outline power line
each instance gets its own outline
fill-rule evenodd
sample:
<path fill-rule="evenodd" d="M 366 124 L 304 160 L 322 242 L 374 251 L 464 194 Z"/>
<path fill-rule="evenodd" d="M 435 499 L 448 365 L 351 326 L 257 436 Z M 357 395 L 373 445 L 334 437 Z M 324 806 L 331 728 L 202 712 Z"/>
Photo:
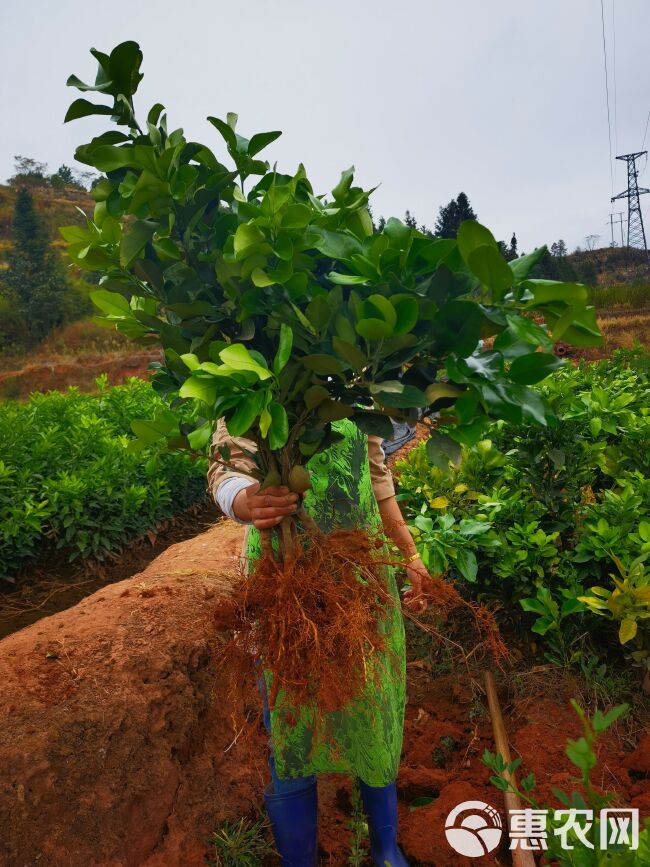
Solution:
<path fill-rule="evenodd" d="M 618 121 L 617 98 L 617 85 L 616 62 L 616 35 L 615 12 L 615 0 L 612 0 L 612 25 L 613 47 L 613 72 L 614 94 L 614 136 L 615 152 L 618 153 Z"/>
<path fill-rule="evenodd" d="M 609 151 L 610 173 L 611 188 L 612 198 L 614 195 L 613 153 L 612 146 L 611 119 L 610 114 L 609 83 L 607 60 L 606 38 L 605 27 L 604 4 L 604 0 L 600 0 L 601 10 L 602 34 L 604 63 L 605 75 L 605 84 L 608 128 Z"/>
<path fill-rule="evenodd" d="M 643 139 L 642 143 L 641 150 L 643 150 L 645 145 L 647 134 L 650 122 L 650 112 L 649 110 L 648 117 L 646 123 Z"/>

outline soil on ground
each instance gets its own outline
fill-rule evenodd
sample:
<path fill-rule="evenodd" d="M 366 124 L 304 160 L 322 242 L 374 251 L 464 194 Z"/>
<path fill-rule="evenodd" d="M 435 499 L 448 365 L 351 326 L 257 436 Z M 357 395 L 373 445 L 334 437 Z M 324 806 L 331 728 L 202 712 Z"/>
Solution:
<path fill-rule="evenodd" d="M 209 834 L 228 822 L 263 813 L 263 789 L 269 779 L 266 735 L 262 725 L 259 697 L 253 687 L 248 701 L 250 737 L 234 729 L 227 700 L 206 657 L 189 693 L 181 690 L 162 701 L 162 684 L 169 692 L 190 662 L 174 662 L 169 675 L 168 653 L 193 659 L 187 639 L 195 633 L 205 645 L 206 613 L 235 576 L 243 529 L 225 519 L 194 538 L 171 546 L 132 580 L 110 587 L 81 603 L 81 614 L 63 620 L 68 611 L 38 625 L 41 644 L 58 623 L 77 680 L 59 684 L 73 690 L 68 701 L 85 702 L 84 707 L 67 712 L 52 680 L 59 668 L 50 668 L 44 681 L 42 652 L 28 652 L 26 630 L 6 640 L 22 660 L 21 682 L 40 684 L 51 710 L 41 709 L 38 728 L 47 736 L 49 712 L 56 720 L 57 756 L 64 756 L 65 779 L 72 779 L 88 804 L 125 784 L 130 804 L 138 786 L 139 821 L 148 823 L 141 867 L 200 867 L 216 855 L 209 845 Z M 400 842 L 412 867 L 457 867 L 461 862 L 446 841 L 444 826 L 449 811 L 465 800 L 483 800 L 503 812 L 502 794 L 489 782 L 490 772 L 480 760 L 485 749 L 496 750 L 479 671 L 470 671 L 442 657 L 427 637 L 413 635 L 410 645 L 407 675 L 408 699 L 401 766 L 398 779 Z M 568 699 L 580 696 L 580 685 L 561 672 L 532 659 L 515 670 L 496 674 L 513 757 L 522 757 L 522 773 L 536 772 L 540 801 L 557 805 L 551 790 L 556 786 L 572 792 L 574 771 L 563 749 L 567 737 L 580 737 L 580 725 Z M 600 741 L 596 784 L 622 805 L 639 807 L 643 816 L 650 814 L 650 740 L 633 720 L 616 724 Z M 153 725 L 149 711 L 143 717 L 148 752 L 167 756 L 170 732 L 181 731 L 192 748 L 172 751 L 174 790 L 167 800 L 158 798 L 150 783 L 159 771 L 138 754 L 140 733 L 118 727 L 119 695 L 129 688 L 159 704 L 178 717 Z M 320 866 L 339 867 L 347 864 L 352 840 L 351 781 L 340 774 L 320 778 Z M 116 720 L 111 749 L 130 754 L 129 761 L 95 767 L 80 745 L 75 719 L 87 717 L 90 700 L 99 722 Z M 500 847 L 482 863 L 511 864 L 505 836 Z M 54 818 L 43 794 L 40 820 L 45 832 Z M 186 720 L 190 699 L 204 708 L 195 722 Z M 98 811 L 94 836 L 101 841 L 103 818 Z M 42 770 L 36 769 L 30 784 L 37 792 Z M 124 670 L 124 682 L 111 673 L 111 658 L 116 672 Z M 51 757 L 51 774 L 64 773 Z M 127 832 L 141 840 L 141 827 Z M 88 694 L 88 676 L 98 682 Z M 133 679 L 135 669 L 142 674 L 142 684 Z M 85 735 L 94 745 L 94 729 Z M 59 812 L 69 809 L 58 798 Z M 199 593 L 201 604 L 189 602 Z M 270 857 L 267 867 L 279 862 Z"/>
<path fill-rule="evenodd" d="M 15 589 L 5 582 L 0 593 L 0 639 L 45 617 L 67 609 L 102 587 L 125 579 L 143 570 L 172 544 L 189 539 L 201 533 L 216 521 L 216 509 L 211 502 L 191 507 L 185 512 L 164 521 L 121 551 L 109 553 L 103 560 L 77 560 L 70 564 L 67 554 L 52 551 L 32 565 L 27 565 L 17 577 Z"/>

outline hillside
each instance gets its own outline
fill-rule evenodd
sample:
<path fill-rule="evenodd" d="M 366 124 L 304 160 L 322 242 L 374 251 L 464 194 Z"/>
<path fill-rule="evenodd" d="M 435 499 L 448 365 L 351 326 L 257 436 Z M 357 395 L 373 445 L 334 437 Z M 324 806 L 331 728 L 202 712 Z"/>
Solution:
<path fill-rule="evenodd" d="M 53 188 L 49 186 L 30 186 L 38 212 L 42 215 L 50 232 L 53 243 L 60 249 L 64 248 L 65 243 L 58 232 L 58 227 L 63 225 L 82 224 L 84 219 L 76 208 L 80 208 L 91 216 L 95 203 L 87 191 L 73 187 Z M 0 258 L 4 258 L 4 252 L 11 244 L 11 225 L 17 189 L 9 185 L 0 185 Z"/>
<path fill-rule="evenodd" d="M 598 287 L 621 284 L 650 283 L 650 268 L 644 251 L 632 248 L 614 248 L 607 247 L 590 251 L 582 251 L 573 253 L 566 257 L 574 266 L 580 268 L 586 262 L 594 263 Z"/>

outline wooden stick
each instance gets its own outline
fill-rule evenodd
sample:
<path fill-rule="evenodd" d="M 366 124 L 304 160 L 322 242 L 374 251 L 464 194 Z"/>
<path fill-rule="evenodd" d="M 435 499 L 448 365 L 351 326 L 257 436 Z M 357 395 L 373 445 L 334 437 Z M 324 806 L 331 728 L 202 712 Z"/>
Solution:
<path fill-rule="evenodd" d="M 484 680 L 489 709 L 492 722 L 496 750 L 503 758 L 506 764 L 511 763 L 511 758 L 506 730 L 498 699 L 493 674 L 487 670 L 484 675 Z M 513 867 L 536 867 L 533 852 L 517 848 L 511 851 Z M 510 830 L 510 810 L 522 810 L 521 800 L 515 792 L 504 792 L 504 798 L 506 810 L 508 827 Z M 505 771 L 499 775 L 512 785 L 515 786 L 515 775 Z"/>

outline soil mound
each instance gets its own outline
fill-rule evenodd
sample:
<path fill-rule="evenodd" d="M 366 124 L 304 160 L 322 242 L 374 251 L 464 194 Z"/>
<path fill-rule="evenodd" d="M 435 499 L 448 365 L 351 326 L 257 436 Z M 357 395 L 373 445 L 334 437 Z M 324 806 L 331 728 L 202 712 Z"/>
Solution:
<path fill-rule="evenodd" d="M 212 618 L 216 598 L 229 592 L 241 545 L 243 528 L 225 522 L 190 540 L 171 547 L 142 572 L 125 581 L 105 587 L 72 608 L 45 619 L 0 641 L 0 681 L 3 685 L 0 709 L 0 865 L 10 867 L 36 864 L 57 867 L 129 867 L 134 864 L 149 867 L 205 867 L 205 839 L 216 826 L 216 808 L 236 819 L 258 801 L 258 788 L 250 771 L 242 772 L 232 751 L 223 753 L 232 739 L 227 706 L 219 700 L 220 678 L 214 666 L 216 634 Z"/>

